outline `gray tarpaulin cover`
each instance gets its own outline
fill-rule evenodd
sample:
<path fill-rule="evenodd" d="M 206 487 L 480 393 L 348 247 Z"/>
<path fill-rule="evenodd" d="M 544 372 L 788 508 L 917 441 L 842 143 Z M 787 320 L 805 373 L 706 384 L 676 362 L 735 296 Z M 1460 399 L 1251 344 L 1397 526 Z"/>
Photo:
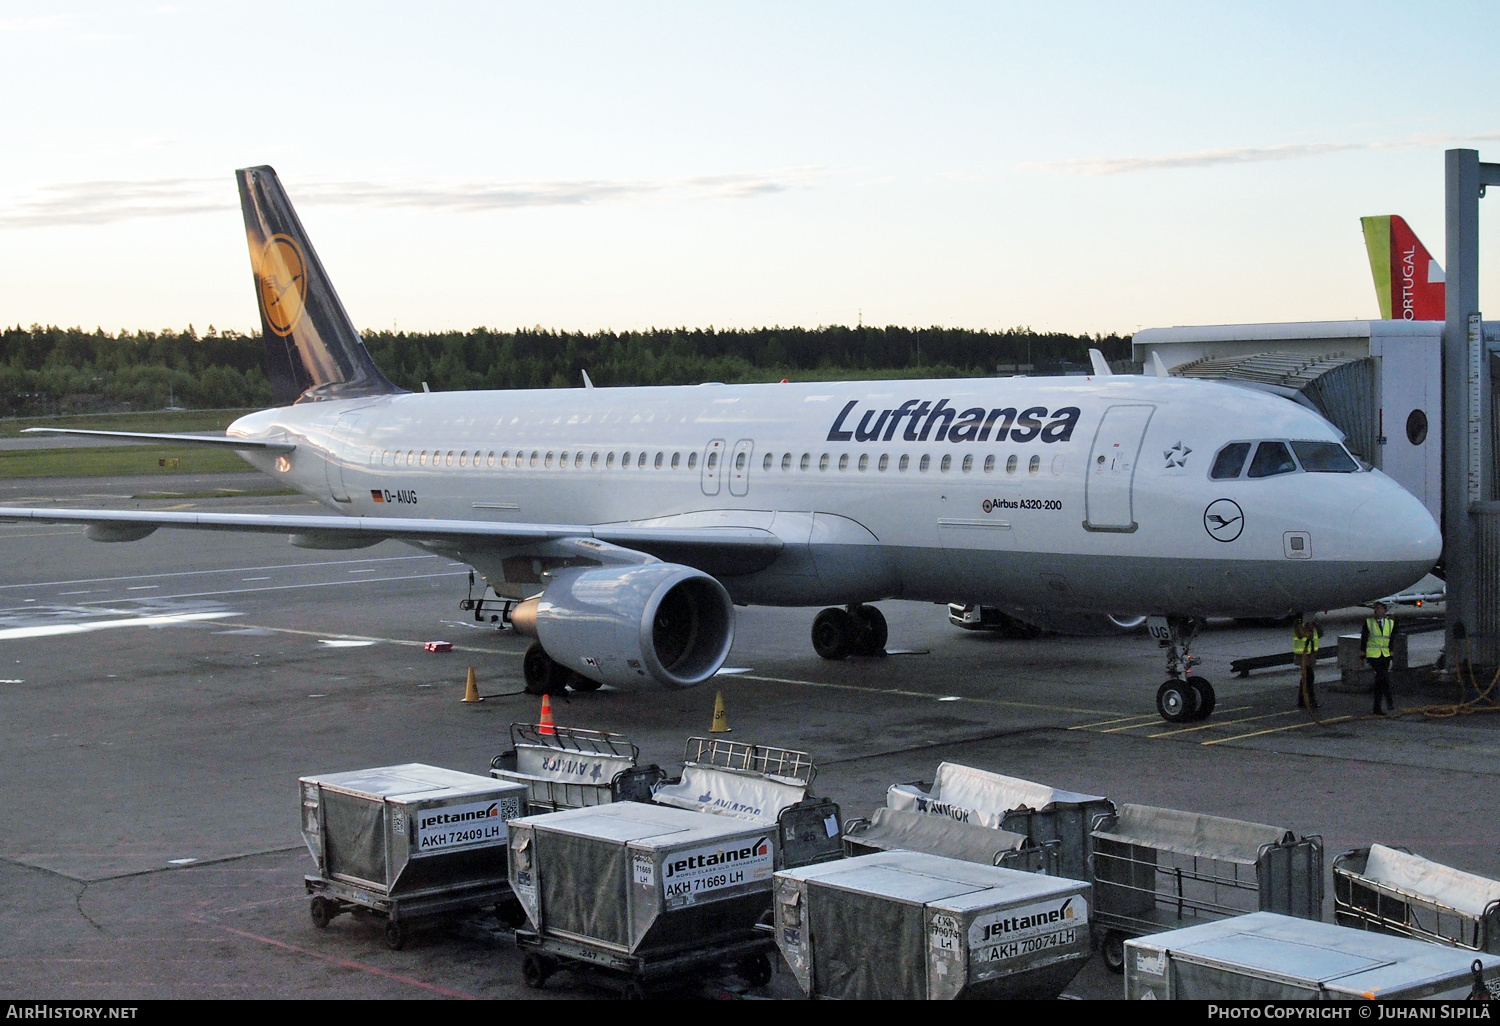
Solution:
<path fill-rule="evenodd" d="M 1254 866 L 1261 846 L 1280 842 L 1288 832 L 1284 828 L 1176 810 L 1129 804 L 1120 805 L 1113 824 L 1104 829 L 1094 831 L 1093 837 L 1192 856 L 1202 856 Z"/>
<path fill-rule="evenodd" d="M 549 869 L 538 874 L 548 928 L 623 946 L 629 943 L 626 898 L 629 882 L 629 852 L 625 845 L 613 839 L 582 837 L 560 832 L 537 830 L 534 836 L 536 864 Z"/>
<path fill-rule="evenodd" d="M 349 876 L 383 886 L 386 882 L 386 857 L 384 803 L 381 799 L 364 798 L 325 790 L 322 799 L 329 874 Z"/>
<path fill-rule="evenodd" d="M 888 790 L 887 805 L 892 808 L 944 815 L 968 812 L 968 816 L 954 815 L 981 826 L 999 827 L 1006 812 L 1023 807 L 1040 811 L 1056 803 L 1081 804 L 1106 801 L 1104 797 L 1065 791 L 1038 783 L 944 761 L 938 766 L 931 792 L 924 792 L 914 784 L 895 784 Z"/>
<path fill-rule="evenodd" d="M 912 999 L 926 992 L 926 950 L 925 911 L 923 904 L 890 900 L 880 896 L 843 892 L 835 900 L 810 901 L 809 924 L 812 936 L 830 940 L 814 947 L 814 974 L 821 984 L 821 996 L 849 999 Z"/>
<path fill-rule="evenodd" d="M 992 866 L 998 852 L 1021 850 L 1026 844 L 1028 839 L 1023 835 L 908 811 L 883 807 L 876 809 L 867 829 L 848 835 L 855 844 L 882 850 L 898 849 L 923 852 Z"/>
<path fill-rule="evenodd" d="M 657 803 L 687 810 L 731 816 L 771 825 L 783 809 L 806 798 L 808 788 L 805 781 L 741 770 L 686 764 L 679 783 L 659 787 L 652 798 Z"/>
<path fill-rule="evenodd" d="M 1372 844 L 1363 875 L 1367 879 L 1450 907 L 1476 917 L 1482 916 L 1489 903 L 1500 901 L 1500 882 L 1468 873 L 1378 844 Z"/>

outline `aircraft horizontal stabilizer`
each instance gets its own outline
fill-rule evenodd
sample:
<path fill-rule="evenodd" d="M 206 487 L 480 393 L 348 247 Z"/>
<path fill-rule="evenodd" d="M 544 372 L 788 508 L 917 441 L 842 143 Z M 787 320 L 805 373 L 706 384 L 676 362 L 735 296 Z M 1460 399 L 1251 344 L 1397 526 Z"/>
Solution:
<path fill-rule="evenodd" d="M 297 446 L 293 443 L 242 439 L 223 436 L 212 436 L 166 433 L 149 433 L 80 429 L 50 428 L 27 428 L 20 433 L 86 436 L 148 442 L 156 442 L 226 448 L 243 451 L 255 450 L 276 453 L 292 452 Z"/>
<path fill-rule="evenodd" d="M 178 512 L 0 507 L 0 521 L 27 521 L 90 524 L 90 537 L 100 541 L 135 540 L 161 528 L 292 534 L 317 543 L 306 547 L 353 548 L 392 539 L 472 550 L 501 550 L 557 542 L 568 555 L 584 555 L 603 564 L 639 564 L 641 554 L 726 576 L 755 572 L 772 564 L 784 545 L 780 537 L 767 529 L 738 527 L 668 528 L 632 526 L 628 524 L 600 526 L 497 523 L 462 520 Z M 588 538 L 604 544 L 589 545 Z"/>

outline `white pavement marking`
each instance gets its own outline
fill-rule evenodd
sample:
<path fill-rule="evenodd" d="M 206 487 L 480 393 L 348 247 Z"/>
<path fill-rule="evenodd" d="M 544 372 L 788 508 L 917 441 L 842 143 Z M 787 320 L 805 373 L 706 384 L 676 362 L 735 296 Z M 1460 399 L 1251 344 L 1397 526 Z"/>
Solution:
<path fill-rule="evenodd" d="M 80 623 L 0 629 L 0 641 L 18 639 L 58 636 L 87 633 L 102 630 L 126 627 L 159 627 L 191 622 L 218 619 L 241 615 L 231 611 L 163 615 Z"/>
<path fill-rule="evenodd" d="M 413 555 L 398 557 L 369 557 L 357 559 L 318 561 L 314 562 L 257 566 L 231 566 L 213 569 L 115 577 L 34 582 L 22 584 L 0 585 L 0 590 L 9 590 L 25 588 L 36 588 L 99 583 L 111 583 L 133 580 L 151 580 L 212 574 L 272 570 L 293 570 L 305 568 L 352 565 L 362 563 L 386 563 L 416 560 L 430 560 L 440 558 L 432 555 Z"/>
<path fill-rule="evenodd" d="M 892 688 L 878 688 L 847 684 L 820 682 L 746 674 L 745 679 L 789 684 L 820 688 L 933 700 L 942 697 L 931 693 Z M 978 697 L 965 700 L 983 704 L 1055 712 L 1062 712 L 1095 715 L 1107 714 L 1108 710 L 1042 704 Z"/>

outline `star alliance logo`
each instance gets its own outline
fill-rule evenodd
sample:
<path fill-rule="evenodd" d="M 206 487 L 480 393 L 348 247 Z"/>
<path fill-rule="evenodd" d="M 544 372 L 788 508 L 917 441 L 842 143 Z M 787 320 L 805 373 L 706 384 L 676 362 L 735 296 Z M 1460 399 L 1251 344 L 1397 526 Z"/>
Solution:
<path fill-rule="evenodd" d="M 1165 469 L 1171 469 L 1175 467 L 1185 467 L 1187 456 L 1194 450 L 1184 445 L 1180 440 L 1171 448 L 1164 451 Z"/>

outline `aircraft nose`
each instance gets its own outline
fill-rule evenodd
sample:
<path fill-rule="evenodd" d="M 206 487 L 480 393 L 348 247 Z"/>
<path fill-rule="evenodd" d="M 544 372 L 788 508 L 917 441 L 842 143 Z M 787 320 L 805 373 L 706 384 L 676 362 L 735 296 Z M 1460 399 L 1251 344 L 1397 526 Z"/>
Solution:
<path fill-rule="evenodd" d="M 1384 482 L 1389 486 L 1381 494 L 1368 500 L 1356 509 L 1352 517 L 1368 554 L 1372 559 L 1395 564 L 1408 564 L 1420 575 L 1427 572 L 1441 556 L 1443 542 L 1440 526 L 1419 500 L 1394 482 Z"/>

